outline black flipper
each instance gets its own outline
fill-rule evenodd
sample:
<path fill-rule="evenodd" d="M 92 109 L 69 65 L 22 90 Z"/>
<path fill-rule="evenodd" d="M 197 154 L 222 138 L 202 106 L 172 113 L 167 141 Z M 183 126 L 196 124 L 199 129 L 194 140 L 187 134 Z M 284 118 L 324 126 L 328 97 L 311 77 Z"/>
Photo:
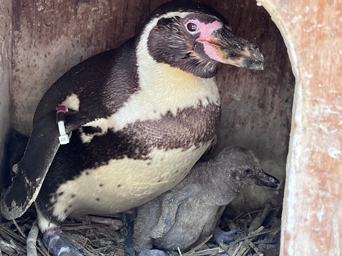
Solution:
<path fill-rule="evenodd" d="M 9 132 L 8 141 L 7 139 L 6 148 L 6 157 L 5 162 L 6 160 L 6 165 L 5 170 L 7 171 L 11 170 L 14 165 L 20 161 L 23 156 L 25 152 L 25 150 L 29 137 L 27 136 L 22 135 L 12 128 L 11 128 Z"/>
<path fill-rule="evenodd" d="M 191 188 L 187 188 L 186 191 L 179 191 L 176 193 L 172 191 L 173 192 L 166 192 L 165 197 L 167 198 L 162 200 L 162 212 L 157 225 L 155 226 L 151 232 L 151 237 L 155 239 L 161 237 L 165 234 L 173 227 L 177 213 L 179 205 L 186 199 L 192 196 L 194 192 Z"/>
<path fill-rule="evenodd" d="M 12 180 L 12 184 L 2 193 L 1 204 L 1 209 L 3 216 L 7 219 L 14 219 L 20 217 L 30 206 L 34 201 L 37 196 L 49 168 L 60 145 L 58 139 L 59 135 L 58 128 L 56 124 L 56 120 L 55 113 L 50 113 L 38 123 L 35 126 L 30 137 L 23 157 L 19 163 L 13 166 L 13 171 L 16 175 Z"/>
<path fill-rule="evenodd" d="M 0 173 L 0 179 L 2 178 L 4 180 L 0 180 L 0 186 L 1 191 L 6 188 L 11 184 L 11 177 L 13 176 L 11 173 L 12 168 L 15 164 L 19 162 L 24 154 L 27 143 L 29 138 L 17 132 L 15 129 L 11 128 L 9 132 L 9 133 L 6 144 L 6 151 L 4 159 L 4 168 L 1 174 L 1 170 Z"/>
<path fill-rule="evenodd" d="M 54 111 L 48 114 L 37 123 L 35 125 L 28 141 L 24 155 L 20 162 L 12 167 L 15 176 L 12 180 L 12 184 L 1 194 L 1 211 L 4 217 L 10 220 L 20 217 L 30 206 L 35 200 L 39 192 L 47 173 L 60 145 L 59 140 L 59 134 L 58 127 L 56 123 L 56 112 Z M 75 113 L 66 115 L 66 132 L 68 133 L 86 123 L 90 120 L 94 120 L 94 117 L 85 113 Z"/>

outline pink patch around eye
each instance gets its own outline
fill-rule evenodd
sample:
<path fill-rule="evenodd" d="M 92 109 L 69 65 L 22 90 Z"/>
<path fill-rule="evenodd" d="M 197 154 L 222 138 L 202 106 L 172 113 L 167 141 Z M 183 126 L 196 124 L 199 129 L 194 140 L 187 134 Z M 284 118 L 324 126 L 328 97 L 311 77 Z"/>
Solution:
<path fill-rule="evenodd" d="M 211 44 L 212 37 L 212 33 L 217 30 L 223 27 L 222 23 L 218 21 L 215 21 L 211 23 L 206 24 L 201 22 L 197 20 L 195 20 L 196 23 L 198 27 L 198 31 L 200 31 L 200 35 L 198 39 L 195 40 L 203 44 L 205 52 L 211 59 L 221 62 L 225 63 L 221 56 L 219 56 L 215 49 Z"/>
<path fill-rule="evenodd" d="M 223 25 L 221 22 L 217 21 L 215 21 L 211 23 L 206 24 L 196 20 L 196 23 L 200 32 L 201 33 L 199 39 L 198 37 L 197 41 L 210 41 L 212 38 L 212 34 L 214 31 L 219 29 L 223 27 Z"/>
<path fill-rule="evenodd" d="M 215 49 L 209 42 L 205 41 L 203 41 L 204 50 L 207 56 L 211 57 L 210 58 L 219 62 L 226 63 L 226 61 L 219 55 L 217 53 Z"/>

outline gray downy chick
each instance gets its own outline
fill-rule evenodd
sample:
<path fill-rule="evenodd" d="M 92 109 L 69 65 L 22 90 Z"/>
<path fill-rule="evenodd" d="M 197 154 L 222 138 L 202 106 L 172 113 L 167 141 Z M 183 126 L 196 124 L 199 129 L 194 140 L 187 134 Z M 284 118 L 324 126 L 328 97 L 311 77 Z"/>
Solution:
<path fill-rule="evenodd" d="M 216 227 L 226 205 L 230 203 L 237 195 L 241 189 L 255 184 L 261 186 L 266 186 L 274 188 L 278 187 L 279 181 L 274 177 L 264 172 L 252 151 L 239 147 L 232 147 L 226 148 L 214 159 L 207 162 L 198 162 L 193 168 L 188 176 L 181 182 L 177 186 L 145 204 L 137 208 L 133 231 L 133 239 L 129 240 L 134 248 L 128 248 L 130 243 L 125 242 L 127 251 L 132 255 L 136 252 L 140 252 L 139 256 L 152 255 L 156 255 L 161 256 L 165 255 L 164 251 L 172 251 L 177 250 L 178 246 L 183 252 L 195 246 L 201 242 L 212 233 L 217 243 L 223 241 L 228 243 L 236 239 L 238 230 L 224 232 Z M 157 250 L 150 250 L 153 248 L 157 248 Z"/>

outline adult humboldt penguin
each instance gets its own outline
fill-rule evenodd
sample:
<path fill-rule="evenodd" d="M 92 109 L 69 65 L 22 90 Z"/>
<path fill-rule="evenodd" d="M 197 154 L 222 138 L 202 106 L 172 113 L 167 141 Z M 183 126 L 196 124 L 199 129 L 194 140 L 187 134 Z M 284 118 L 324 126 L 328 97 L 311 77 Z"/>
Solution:
<path fill-rule="evenodd" d="M 38 215 L 38 224 L 49 250 L 56 254 L 65 249 L 65 239 L 58 227 L 69 214 L 110 214 L 124 211 L 140 205 L 170 189 L 182 180 L 211 143 L 217 129 L 220 115 L 220 98 L 214 76 L 220 62 L 250 69 L 263 69 L 263 56 L 256 45 L 234 36 L 228 24 L 223 17 L 207 5 L 191 2 L 169 2 L 155 10 L 144 26 L 140 34 L 124 43 L 119 48 L 98 54 L 82 62 L 71 69 L 53 84 L 41 100 L 35 113 L 33 130 L 21 161 L 12 168 L 15 174 L 10 187 L 2 194 L 2 212 L 4 217 L 11 219 L 21 216 L 34 201 Z M 60 146 L 59 139 L 60 134 L 56 122 L 56 108 L 65 113 L 64 105 L 68 110 L 65 114 L 65 132 L 70 135 L 70 143 Z"/>

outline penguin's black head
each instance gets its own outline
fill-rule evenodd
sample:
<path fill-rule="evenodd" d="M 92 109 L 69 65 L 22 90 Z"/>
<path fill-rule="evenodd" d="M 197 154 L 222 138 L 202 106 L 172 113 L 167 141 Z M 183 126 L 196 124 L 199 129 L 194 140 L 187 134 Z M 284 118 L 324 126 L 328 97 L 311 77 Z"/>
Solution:
<path fill-rule="evenodd" d="M 246 40 L 234 36 L 231 31 L 230 27 L 224 18 L 212 8 L 202 3 L 196 3 L 189 1 L 185 2 L 173 1 L 160 6 L 151 16 L 148 23 L 145 26 L 139 38 L 139 42 L 146 42 L 146 46 L 149 54 L 153 59 L 159 63 L 165 63 L 191 73 L 202 78 L 208 78 L 215 75 L 219 63 L 223 63 L 245 68 L 262 70 L 264 59 L 257 45 L 251 43 Z"/>

